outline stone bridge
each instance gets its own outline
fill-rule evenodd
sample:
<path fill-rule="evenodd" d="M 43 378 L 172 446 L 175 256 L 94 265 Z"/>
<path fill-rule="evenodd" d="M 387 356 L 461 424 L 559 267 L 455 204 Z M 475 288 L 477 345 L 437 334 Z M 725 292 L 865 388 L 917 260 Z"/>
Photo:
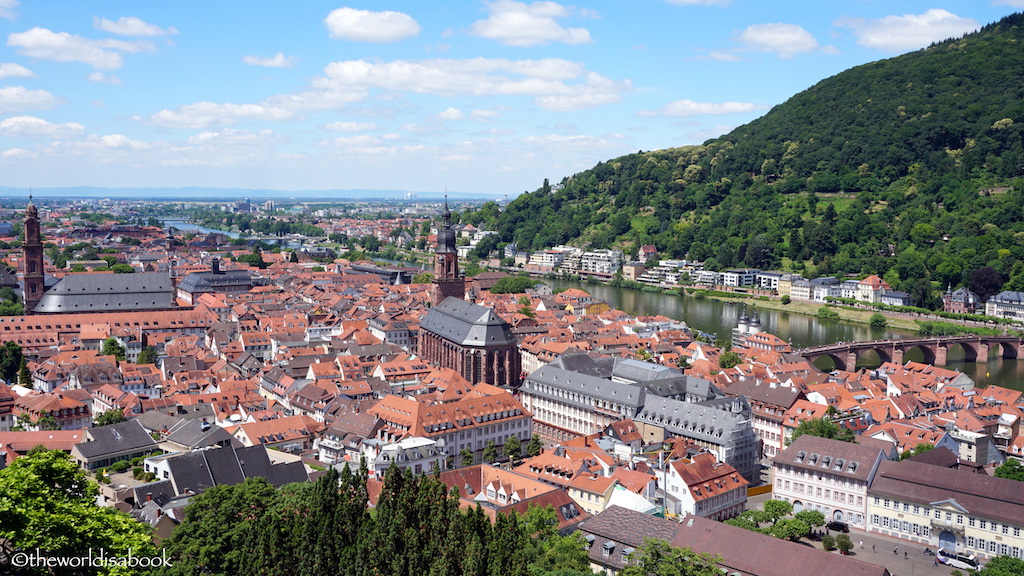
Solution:
<path fill-rule="evenodd" d="M 860 342 L 843 342 L 835 344 L 812 347 L 793 351 L 808 359 L 812 363 L 825 356 L 831 357 L 837 370 L 853 370 L 860 356 L 870 351 L 877 353 L 882 362 L 904 363 L 903 358 L 906 352 L 916 348 L 922 350 L 924 363 L 941 366 L 946 364 L 948 350 L 955 346 L 962 346 L 967 362 L 987 362 L 990 356 L 990 351 L 995 350 L 998 356 L 1011 359 L 1024 359 L 1024 339 L 1016 336 L 990 336 L 960 335 L 937 337 L 914 337 L 896 340 L 884 340 Z"/>

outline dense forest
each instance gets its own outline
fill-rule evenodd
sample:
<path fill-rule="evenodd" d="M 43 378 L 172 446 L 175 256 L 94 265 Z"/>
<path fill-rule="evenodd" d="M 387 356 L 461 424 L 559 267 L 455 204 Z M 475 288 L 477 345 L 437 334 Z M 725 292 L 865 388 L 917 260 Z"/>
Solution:
<path fill-rule="evenodd" d="M 971 284 L 976 274 L 998 289 L 1024 290 L 1024 91 L 1024 14 L 1015 14 L 968 35 L 901 56 L 856 67 L 821 82 L 772 109 L 768 114 L 723 136 L 700 145 L 632 154 L 597 164 L 593 168 L 519 196 L 501 213 L 492 206 L 460 215 L 462 220 L 499 230 L 502 242 L 516 242 L 522 250 L 535 250 L 565 243 L 588 248 L 620 248 L 634 254 L 640 244 L 654 244 L 663 257 L 697 259 L 711 269 L 742 266 L 795 271 L 807 276 L 880 274 L 895 288 L 912 293 L 918 305 L 936 306 L 938 290 Z"/>

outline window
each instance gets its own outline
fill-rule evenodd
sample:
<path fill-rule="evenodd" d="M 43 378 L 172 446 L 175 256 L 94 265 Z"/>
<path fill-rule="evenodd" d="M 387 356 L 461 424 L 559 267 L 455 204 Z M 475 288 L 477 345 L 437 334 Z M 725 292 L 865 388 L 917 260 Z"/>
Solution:
<path fill-rule="evenodd" d="M 973 536 L 967 536 L 966 541 L 966 543 L 967 547 L 974 548 L 976 543 L 975 537 Z"/>
<path fill-rule="evenodd" d="M 913 508 L 913 512 L 915 515 L 919 515 L 920 513 L 920 508 L 918 505 L 914 505 Z"/>
<path fill-rule="evenodd" d="M 964 521 L 963 519 L 963 515 L 959 514 L 957 516 L 956 523 L 962 525 Z"/>
<path fill-rule="evenodd" d="M 934 512 L 934 518 L 936 519 L 940 519 L 941 515 L 941 511 L 937 509 L 935 509 Z"/>
<path fill-rule="evenodd" d="M 985 520 L 980 520 L 979 527 L 981 530 L 985 530 L 987 527 L 987 521 Z"/>
<path fill-rule="evenodd" d="M 975 527 L 976 525 L 976 519 L 972 517 L 971 516 L 968 520 L 968 526 L 971 527 Z"/>
<path fill-rule="evenodd" d="M 910 508 L 910 505 L 907 503 L 903 503 L 902 506 L 903 512 L 909 512 Z"/>

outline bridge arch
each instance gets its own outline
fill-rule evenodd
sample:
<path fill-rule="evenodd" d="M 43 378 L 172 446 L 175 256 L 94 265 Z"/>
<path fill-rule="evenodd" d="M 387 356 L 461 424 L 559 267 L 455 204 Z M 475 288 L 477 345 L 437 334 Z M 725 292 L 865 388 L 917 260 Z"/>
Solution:
<path fill-rule="evenodd" d="M 1005 359 L 1019 359 L 1020 346 L 1018 342 L 998 341 L 991 344 L 998 344 L 999 356 Z"/>
<path fill-rule="evenodd" d="M 921 362 L 925 364 L 930 364 L 934 365 L 936 363 L 937 355 L 935 348 L 933 346 L 921 344 L 901 348 L 903 361 L 905 363 L 908 355 L 913 356 L 912 351 L 919 351 L 921 356 Z"/>

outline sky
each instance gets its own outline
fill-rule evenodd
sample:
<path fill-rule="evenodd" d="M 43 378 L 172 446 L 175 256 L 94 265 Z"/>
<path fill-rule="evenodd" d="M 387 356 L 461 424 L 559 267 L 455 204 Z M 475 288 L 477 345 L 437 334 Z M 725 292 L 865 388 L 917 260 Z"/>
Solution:
<path fill-rule="evenodd" d="M 118 188 L 190 187 L 298 190 L 351 189 L 466 192 L 499 199 L 539 188 L 545 178 L 554 183 L 606 160 L 633 152 L 700 144 L 753 120 L 815 83 L 854 66 L 888 58 L 969 32 L 1024 8 L 1024 0 L 617 0 L 574 3 L 502 0 L 408 0 L 355 2 L 232 0 L 155 2 L 113 1 L 0 0 L 0 186 L 30 189 L 83 186 Z"/>

